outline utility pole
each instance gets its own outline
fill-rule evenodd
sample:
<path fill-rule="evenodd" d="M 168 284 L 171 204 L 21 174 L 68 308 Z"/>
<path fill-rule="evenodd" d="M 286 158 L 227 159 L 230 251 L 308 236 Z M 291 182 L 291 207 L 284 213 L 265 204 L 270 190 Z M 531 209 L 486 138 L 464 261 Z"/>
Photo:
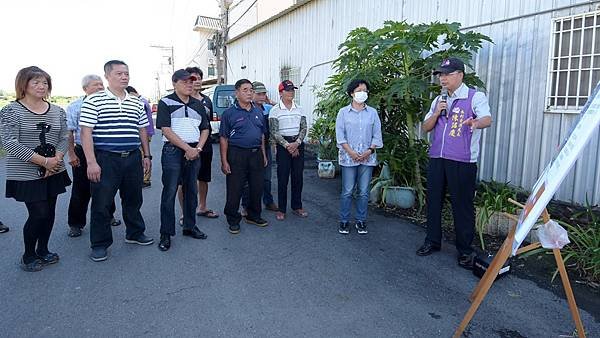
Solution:
<path fill-rule="evenodd" d="M 215 36 L 216 51 L 217 63 L 217 83 L 222 84 L 227 83 L 227 47 L 226 45 L 228 40 L 229 10 L 234 0 L 219 0 L 219 4 L 221 9 L 221 30 Z"/>
<path fill-rule="evenodd" d="M 169 55 L 164 55 L 163 53 L 162 57 L 166 57 L 168 61 L 168 65 L 170 65 L 171 70 L 171 74 L 173 74 L 175 70 L 174 59 L 174 47 L 172 46 L 155 45 L 151 45 L 148 47 L 155 48 L 156 48 L 164 52 L 169 52 Z M 161 85 L 160 81 L 161 77 L 158 71 L 156 72 L 156 76 L 155 78 L 157 82 L 157 99 L 160 99 L 162 93 L 161 92 Z M 163 65 L 161 61 L 160 73 L 163 73 L 162 65 Z M 165 78 L 170 78 L 170 76 L 169 76 Z M 165 89 L 166 91 L 166 87 L 165 85 Z"/>
<path fill-rule="evenodd" d="M 164 51 L 168 51 L 170 52 L 170 56 L 167 56 L 168 62 L 168 63 L 171 67 L 171 70 L 173 74 L 175 70 L 174 59 L 174 47 L 172 46 L 152 45 L 150 45 L 150 47 L 155 48 L 157 48 Z"/>
<path fill-rule="evenodd" d="M 161 96 L 160 85 L 160 76 L 158 71 L 155 72 L 156 88 L 155 100 L 157 103 L 159 99 L 160 101 Z"/>
<path fill-rule="evenodd" d="M 224 20 L 224 27 L 223 50 L 223 68 L 224 72 L 223 83 L 227 83 L 227 65 L 228 61 L 227 56 L 227 49 L 229 22 L 229 7 L 232 3 L 234 1 L 229 0 L 225 0 L 226 6 Z"/>

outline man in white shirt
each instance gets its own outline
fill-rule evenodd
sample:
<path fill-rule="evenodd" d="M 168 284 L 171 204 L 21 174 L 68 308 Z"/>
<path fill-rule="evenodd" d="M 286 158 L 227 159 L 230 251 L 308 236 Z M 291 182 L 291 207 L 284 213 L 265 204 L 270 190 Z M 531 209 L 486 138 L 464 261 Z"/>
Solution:
<path fill-rule="evenodd" d="M 307 132 L 307 127 L 306 116 L 300 107 L 294 103 L 295 89 L 297 89 L 291 81 L 285 80 L 278 87 L 281 99 L 280 103 L 274 106 L 269 113 L 269 125 L 272 137 L 276 143 L 277 150 L 276 154 L 278 185 L 278 204 L 279 210 L 276 217 L 279 221 L 285 219 L 287 204 L 287 190 L 288 182 L 291 175 L 291 206 L 293 213 L 301 217 L 307 217 L 307 213 L 302 206 L 301 196 L 303 185 L 304 155 L 304 145 L 303 141 Z"/>

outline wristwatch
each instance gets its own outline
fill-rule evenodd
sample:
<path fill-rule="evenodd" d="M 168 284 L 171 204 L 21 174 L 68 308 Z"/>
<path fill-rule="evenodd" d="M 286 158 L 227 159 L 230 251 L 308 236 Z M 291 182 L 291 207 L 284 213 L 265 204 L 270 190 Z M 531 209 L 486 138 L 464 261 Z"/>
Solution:
<path fill-rule="evenodd" d="M 144 159 L 145 158 L 152 160 L 153 159 L 152 155 L 144 155 Z"/>
<path fill-rule="evenodd" d="M 376 153 L 376 148 L 372 147 L 370 147 L 369 149 L 373 155 L 374 154 Z"/>

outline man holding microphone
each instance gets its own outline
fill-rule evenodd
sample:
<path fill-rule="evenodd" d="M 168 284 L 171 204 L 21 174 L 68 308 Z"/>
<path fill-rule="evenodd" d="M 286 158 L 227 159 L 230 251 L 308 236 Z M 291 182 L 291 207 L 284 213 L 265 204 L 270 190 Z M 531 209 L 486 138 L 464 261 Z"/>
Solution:
<path fill-rule="evenodd" d="M 456 237 L 456 247 L 458 251 L 458 265 L 466 269 L 472 269 L 474 251 L 471 245 L 475 232 L 475 212 L 473 203 L 477 171 L 477 161 L 479 154 L 481 129 L 489 127 L 492 121 L 487 97 L 482 93 L 466 86 L 463 82 L 465 67 L 460 59 L 451 57 L 443 60 L 439 67 L 434 71 L 434 75 L 438 75 L 443 93 L 433 101 L 422 125 L 423 131 L 433 133 L 429 155 L 430 159 L 427 176 L 427 235 L 424 243 L 415 253 L 420 256 L 426 256 L 440 250 L 442 237 L 441 222 L 441 212 L 447 186 L 450 193 Z"/>

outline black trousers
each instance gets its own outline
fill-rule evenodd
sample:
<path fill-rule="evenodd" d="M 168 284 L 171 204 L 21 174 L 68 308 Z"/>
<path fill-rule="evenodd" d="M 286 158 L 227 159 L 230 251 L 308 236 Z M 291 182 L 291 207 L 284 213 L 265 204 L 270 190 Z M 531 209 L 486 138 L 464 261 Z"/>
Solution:
<path fill-rule="evenodd" d="M 241 216 L 239 212 L 239 206 L 244 184 L 247 180 L 249 188 L 249 202 L 247 208 L 248 218 L 253 219 L 259 219 L 261 216 L 261 200 L 263 188 L 264 164 L 262 152 L 260 148 L 246 149 L 233 146 L 228 146 L 227 159 L 231 169 L 231 173 L 226 176 L 226 202 L 224 210 L 228 224 L 232 225 L 239 224 L 241 220 Z"/>
<path fill-rule="evenodd" d="M 134 239 L 143 234 L 145 230 L 145 224 L 140 211 L 143 202 L 142 189 L 143 175 L 142 158 L 139 149 L 130 152 L 128 156 L 122 157 L 118 154 L 104 151 L 96 151 L 96 159 L 101 168 L 101 178 L 99 182 L 91 182 L 91 191 L 92 195 L 90 237 L 92 248 L 99 247 L 108 248 L 113 242 L 112 236 L 110 207 L 118 190 L 120 191 L 122 203 L 122 214 L 126 229 L 126 238 Z"/>
<path fill-rule="evenodd" d="M 302 204 L 301 197 L 303 186 L 304 154 L 304 144 L 301 144 L 298 148 L 300 156 L 294 157 L 282 146 L 277 143 L 277 151 L 276 155 L 278 187 L 278 203 L 279 211 L 286 214 L 287 206 L 287 197 L 288 183 L 291 175 L 291 206 L 292 210 L 302 209 Z"/>
<path fill-rule="evenodd" d="M 68 209 L 68 226 L 82 228 L 86 226 L 86 217 L 90 199 L 91 197 L 90 182 L 87 176 L 87 164 L 84 152 L 80 145 L 76 145 L 74 151 L 80 162 L 80 166 L 76 167 L 72 167 L 73 181 L 70 199 Z M 110 209 L 111 218 L 113 217 L 116 207 L 113 199 Z"/>
<path fill-rule="evenodd" d="M 42 255 L 49 253 L 48 246 L 48 242 L 51 234 L 55 219 L 56 197 L 45 200 L 33 202 L 25 202 L 28 212 L 28 217 L 23 228 L 23 232 L 25 251 L 23 257 L 24 263 L 29 263 L 37 257 L 37 254 Z"/>
<path fill-rule="evenodd" d="M 447 188 L 450 194 L 456 238 L 456 248 L 460 254 L 469 254 L 473 252 L 472 243 L 475 233 L 475 210 L 473 201 L 474 197 L 477 169 L 476 163 L 468 163 L 436 158 L 430 158 L 427 176 L 427 232 L 426 241 L 441 246 L 442 235 L 441 222 L 441 214 L 443 203 Z"/>

